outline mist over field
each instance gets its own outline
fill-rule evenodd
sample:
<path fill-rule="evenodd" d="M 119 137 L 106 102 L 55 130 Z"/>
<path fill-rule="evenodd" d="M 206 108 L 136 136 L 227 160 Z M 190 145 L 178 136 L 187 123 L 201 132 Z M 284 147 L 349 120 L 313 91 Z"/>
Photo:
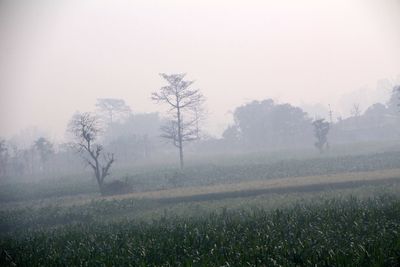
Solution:
<path fill-rule="evenodd" d="M 160 110 L 149 98 L 151 92 L 163 85 L 157 73 L 188 73 L 188 79 L 194 80 L 207 98 L 207 108 L 210 114 L 205 123 L 207 132 L 218 137 L 232 120 L 232 113 L 236 107 L 251 101 L 271 98 L 280 103 L 290 103 L 296 106 L 306 107 L 311 116 L 326 116 L 329 103 L 337 116 L 348 117 L 353 103 L 357 102 L 363 111 L 376 102 L 386 102 L 393 82 L 398 81 L 400 65 L 399 4 L 396 0 L 381 1 L 367 0 L 321 2 L 312 0 L 301 3 L 294 1 L 218 1 L 170 1 L 166 4 L 162 1 L 56 1 L 1 1 L 0 45 L 1 135 L 9 138 L 26 128 L 37 126 L 53 139 L 64 140 L 65 125 L 75 111 L 93 110 L 97 98 L 123 98 L 134 112 L 155 112 Z"/>
<path fill-rule="evenodd" d="M 264 1 L 154 1 L 0 0 L 0 266 L 400 266 L 400 0 Z"/>

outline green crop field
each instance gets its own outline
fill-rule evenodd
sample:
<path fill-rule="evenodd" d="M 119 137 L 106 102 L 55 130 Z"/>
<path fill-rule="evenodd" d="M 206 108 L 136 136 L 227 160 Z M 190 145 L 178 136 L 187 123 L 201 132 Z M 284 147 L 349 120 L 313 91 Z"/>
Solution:
<path fill-rule="evenodd" d="M 33 231 L 21 231 L 2 236 L 0 243 L 2 249 L 1 266 L 185 266 L 366 266 L 398 266 L 400 260 L 400 198 L 392 196 L 382 196 L 360 201 L 353 197 L 340 200 L 330 199 L 317 204 L 297 205 L 292 207 L 267 211 L 262 209 L 225 211 L 218 213 L 210 213 L 206 216 L 194 218 L 176 217 L 162 218 L 149 222 L 122 221 L 105 224 L 98 222 L 77 222 L 61 227 L 39 228 Z"/>
<path fill-rule="evenodd" d="M 139 185 L 132 194 L 104 197 L 100 196 L 89 180 L 55 180 L 51 183 L 39 182 L 34 184 L 12 183 L 4 184 L 0 191 L 0 266 L 400 266 L 400 154 L 396 152 L 366 155 L 298 160 L 285 160 L 266 163 L 222 165 L 190 166 L 181 173 L 170 169 L 138 172 L 127 178 L 132 185 Z"/>

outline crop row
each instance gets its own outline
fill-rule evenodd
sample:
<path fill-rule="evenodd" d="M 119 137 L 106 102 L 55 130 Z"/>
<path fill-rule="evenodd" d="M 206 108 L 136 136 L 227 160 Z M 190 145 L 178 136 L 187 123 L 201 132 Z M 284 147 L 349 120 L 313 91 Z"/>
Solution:
<path fill-rule="evenodd" d="M 1 237 L 0 242 L 1 252 L 0 265 L 7 266 L 14 264 L 18 266 L 205 266 L 396 266 L 400 263 L 400 200 L 396 197 L 383 196 L 362 201 L 352 198 L 341 200 L 331 199 L 319 204 L 297 205 L 293 207 L 271 211 L 256 209 L 249 211 L 233 210 L 198 218 L 164 218 L 148 223 L 141 223 L 129 221 L 107 224 L 97 222 L 79 223 L 63 227 L 31 231 L 22 231 Z"/>

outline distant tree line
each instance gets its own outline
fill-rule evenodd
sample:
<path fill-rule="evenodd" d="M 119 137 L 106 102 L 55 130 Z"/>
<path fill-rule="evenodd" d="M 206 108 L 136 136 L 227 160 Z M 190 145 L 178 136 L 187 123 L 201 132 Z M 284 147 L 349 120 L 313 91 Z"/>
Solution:
<path fill-rule="evenodd" d="M 321 114 L 321 117 L 312 118 L 300 108 L 287 104 L 279 104 L 270 99 L 261 101 L 254 101 L 239 107 L 233 111 L 234 123 L 226 128 L 223 134 L 221 141 L 226 143 L 227 148 L 233 146 L 243 150 L 268 150 L 302 148 L 314 146 L 321 152 L 328 149 L 330 145 L 358 142 L 366 142 L 395 141 L 400 139 L 400 86 L 395 86 L 389 100 L 386 104 L 376 103 L 369 107 L 362 114 L 359 105 L 355 104 L 350 117 L 329 122 L 322 118 L 330 114 Z"/>
<path fill-rule="evenodd" d="M 68 130 L 70 142 L 58 145 L 45 136 L 37 136 L 29 146 L 21 147 L 11 140 L 0 140 L 0 177 L 35 176 L 51 175 L 79 169 L 83 163 L 94 175 L 101 191 L 106 177 L 110 175 L 112 167 L 127 166 L 140 162 L 150 162 L 155 159 L 171 160 L 176 157 L 181 168 L 184 166 L 184 152 L 189 154 L 240 151 L 273 151 L 283 149 L 298 149 L 314 147 L 320 154 L 336 144 L 358 142 L 392 141 L 400 139 L 400 86 L 394 87 L 388 103 L 375 103 L 362 112 L 359 105 L 355 104 L 350 112 L 351 117 L 332 119 L 332 112 L 313 118 L 300 108 L 286 103 L 277 103 L 270 99 L 250 102 L 236 108 L 233 113 L 233 123 L 227 127 L 220 138 L 208 137 L 201 133 L 201 123 L 205 116 L 204 107 L 205 99 L 199 90 L 193 87 L 193 81 L 187 81 L 184 74 L 160 75 L 166 81 L 166 85 L 153 93 L 151 97 L 154 101 L 168 107 L 169 112 L 163 116 L 158 113 L 135 113 L 123 99 L 103 98 L 97 100 L 95 113 L 76 113 L 70 120 Z M 322 118 L 329 116 L 329 122 Z"/>

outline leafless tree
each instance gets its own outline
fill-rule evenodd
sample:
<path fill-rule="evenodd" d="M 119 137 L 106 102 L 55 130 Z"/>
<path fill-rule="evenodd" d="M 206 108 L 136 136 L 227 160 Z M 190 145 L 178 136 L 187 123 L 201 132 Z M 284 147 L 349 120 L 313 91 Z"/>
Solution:
<path fill-rule="evenodd" d="M 100 113 L 104 114 L 110 124 L 114 122 L 116 118 L 123 118 L 128 116 L 131 114 L 131 110 L 129 106 L 127 105 L 123 99 L 105 98 L 98 98 L 97 101 L 96 106 L 100 112 Z"/>
<path fill-rule="evenodd" d="M 162 137 L 172 140 L 173 144 L 179 149 L 180 162 L 180 166 L 182 169 L 184 165 L 183 146 L 185 142 L 193 141 L 199 139 L 199 122 L 202 118 L 202 114 L 204 114 L 202 107 L 204 101 L 204 97 L 198 89 L 192 89 L 188 88 L 193 84 L 194 81 L 184 81 L 185 74 L 173 74 L 169 75 L 162 73 L 161 75 L 168 83 L 168 85 L 163 87 L 157 92 L 152 93 L 152 100 L 158 103 L 162 103 L 166 104 L 170 107 L 169 112 L 171 115 L 169 122 L 160 129 L 163 131 Z"/>
<path fill-rule="evenodd" d="M 358 118 L 361 114 L 361 112 L 360 105 L 356 103 L 354 103 L 351 111 L 351 115 L 354 117 Z"/>
<path fill-rule="evenodd" d="M 67 131 L 73 134 L 74 140 L 73 145 L 82 156 L 85 161 L 93 170 L 101 192 L 103 195 L 104 191 L 104 178 L 109 175 L 109 171 L 114 161 L 114 154 L 110 153 L 104 153 L 104 149 L 102 145 L 95 143 L 102 131 L 99 119 L 90 113 L 76 113 L 70 120 Z"/>

